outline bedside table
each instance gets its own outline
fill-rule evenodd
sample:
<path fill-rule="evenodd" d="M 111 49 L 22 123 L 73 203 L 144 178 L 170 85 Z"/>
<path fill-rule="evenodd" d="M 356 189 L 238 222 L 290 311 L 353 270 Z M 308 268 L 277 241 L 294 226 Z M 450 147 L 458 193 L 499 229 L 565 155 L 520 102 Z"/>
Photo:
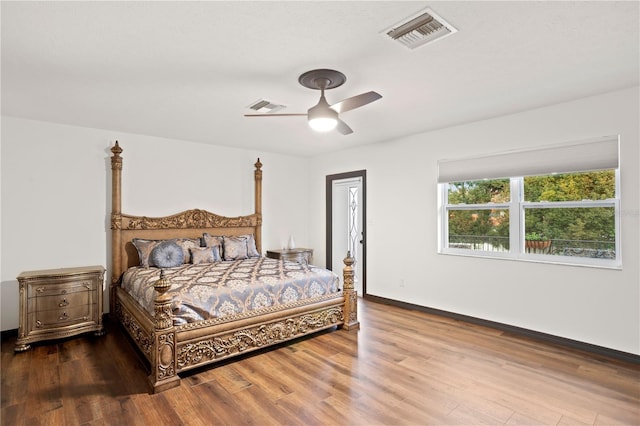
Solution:
<path fill-rule="evenodd" d="M 266 256 L 270 258 L 277 259 L 282 259 L 296 262 L 301 263 L 308 264 L 312 262 L 313 253 L 313 249 L 301 248 L 294 249 L 290 249 L 268 250 Z"/>
<path fill-rule="evenodd" d="M 20 352 L 28 350 L 31 342 L 68 337 L 92 331 L 97 335 L 105 334 L 102 322 L 103 308 L 103 282 L 105 270 L 102 266 L 88 266 L 90 267 L 67 268 L 22 272 L 17 278 L 19 285 L 20 314 L 18 338 L 16 342 L 15 351 Z"/>

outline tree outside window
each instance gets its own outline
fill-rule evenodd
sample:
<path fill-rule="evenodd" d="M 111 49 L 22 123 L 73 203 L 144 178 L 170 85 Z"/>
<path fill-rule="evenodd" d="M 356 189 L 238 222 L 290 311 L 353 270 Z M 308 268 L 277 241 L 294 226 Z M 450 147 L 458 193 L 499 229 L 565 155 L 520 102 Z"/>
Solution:
<path fill-rule="evenodd" d="M 592 259 L 619 260 L 616 251 L 617 220 L 619 201 L 616 197 L 616 170 L 609 170 L 481 180 L 447 183 L 444 204 L 446 223 L 444 230 L 446 234 L 445 249 L 451 252 L 470 252 L 474 254 L 513 257 L 527 257 L 562 258 L 564 262 L 590 263 Z"/>

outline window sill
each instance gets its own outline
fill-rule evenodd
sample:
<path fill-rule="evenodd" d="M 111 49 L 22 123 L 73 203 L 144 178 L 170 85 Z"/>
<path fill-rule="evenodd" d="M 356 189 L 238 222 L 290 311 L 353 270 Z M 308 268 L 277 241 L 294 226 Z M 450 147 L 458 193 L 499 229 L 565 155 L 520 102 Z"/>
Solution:
<path fill-rule="evenodd" d="M 566 266 L 616 270 L 623 270 L 620 260 L 597 259 L 589 258 L 581 258 L 569 256 L 554 256 L 540 255 L 525 253 L 518 255 L 510 253 L 508 254 L 504 253 L 494 254 L 490 252 L 470 252 L 466 250 L 449 249 L 439 250 L 437 254 L 490 259 L 550 264 Z"/>

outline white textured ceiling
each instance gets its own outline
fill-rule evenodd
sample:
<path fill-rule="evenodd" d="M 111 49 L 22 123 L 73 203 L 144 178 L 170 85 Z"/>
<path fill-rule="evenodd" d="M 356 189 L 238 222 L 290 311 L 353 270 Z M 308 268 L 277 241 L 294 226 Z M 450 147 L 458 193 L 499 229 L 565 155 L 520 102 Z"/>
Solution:
<path fill-rule="evenodd" d="M 324 1 L 296 2 L 1 2 L 2 115 L 304 156 L 371 143 L 377 143 L 420 132 L 511 113 L 639 84 L 639 3 L 635 1 L 504 2 Z M 283 112 L 304 112 L 316 103 L 320 93 L 297 84 L 299 74 L 315 68 L 335 68 L 348 76 L 345 85 L 327 92 L 329 104 L 372 89 L 383 95 L 382 100 L 340 115 L 354 130 L 353 135 L 317 134 L 310 130 L 304 117 L 244 118 L 248 105 L 261 98 L 288 106 Z M 428 6 L 460 31 L 445 39 L 411 50 L 380 35 L 383 30 Z"/>

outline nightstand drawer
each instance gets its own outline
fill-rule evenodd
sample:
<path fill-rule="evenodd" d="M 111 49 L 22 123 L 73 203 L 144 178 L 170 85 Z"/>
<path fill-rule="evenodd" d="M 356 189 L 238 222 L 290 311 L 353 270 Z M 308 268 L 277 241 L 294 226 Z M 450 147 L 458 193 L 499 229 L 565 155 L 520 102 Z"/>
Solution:
<path fill-rule="evenodd" d="M 32 330 L 47 329 L 66 326 L 72 324 L 76 324 L 88 321 L 92 318 L 91 311 L 91 305 L 82 305 L 77 307 L 63 309 L 59 308 L 55 310 L 39 311 L 31 313 L 29 322 L 32 324 Z"/>
<path fill-rule="evenodd" d="M 45 296 L 60 295 L 70 294 L 80 292 L 87 292 L 96 289 L 97 284 L 95 280 L 79 279 L 81 280 L 65 279 L 60 279 L 59 282 L 53 281 L 49 283 L 36 282 L 28 284 L 28 298 L 37 298 Z"/>
<path fill-rule="evenodd" d="M 68 309 L 84 305 L 92 304 L 94 300 L 94 292 L 86 290 L 82 291 L 64 293 L 48 296 L 42 296 L 29 299 L 28 304 L 28 312 L 45 311 L 49 310 Z"/>

